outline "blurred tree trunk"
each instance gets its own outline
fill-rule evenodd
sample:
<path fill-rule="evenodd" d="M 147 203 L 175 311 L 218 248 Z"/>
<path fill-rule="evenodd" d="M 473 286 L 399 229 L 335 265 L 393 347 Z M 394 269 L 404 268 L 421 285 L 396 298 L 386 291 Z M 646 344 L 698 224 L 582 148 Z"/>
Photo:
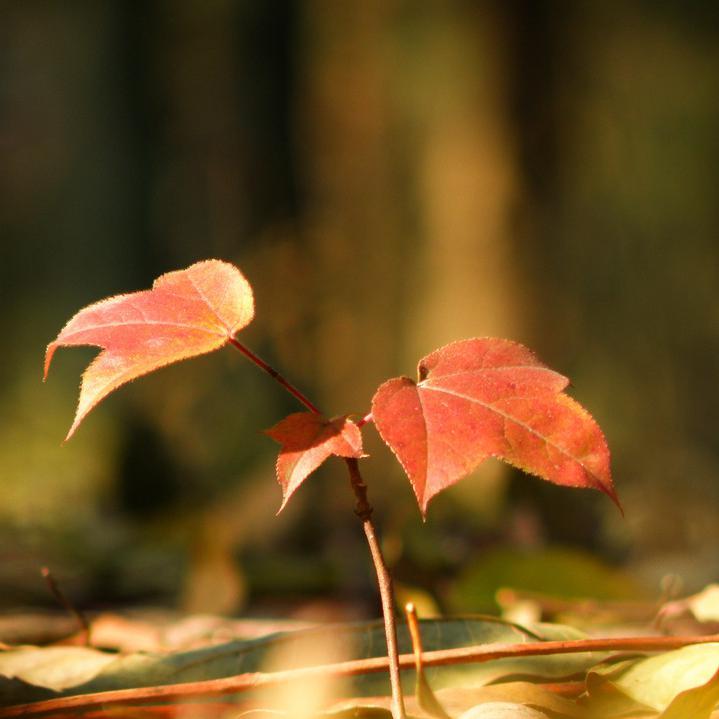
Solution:
<path fill-rule="evenodd" d="M 418 184 L 415 197 L 422 240 L 417 248 L 418 266 L 413 281 L 413 302 L 407 321 L 407 340 L 402 356 L 408 370 L 422 355 L 443 344 L 467 337 L 488 335 L 522 339 L 524 332 L 512 232 L 512 215 L 519 191 L 515 138 L 508 120 L 508 52 L 506 27 L 495 3 L 429 3 L 415 19 L 415 51 L 407 59 L 406 92 L 415 121 L 415 147 Z M 453 488 L 454 500 L 469 507 L 480 516 L 494 516 L 507 467 L 491 461 L 478 470 L 476 477 Z"/>
<path fill-rule="evenodd" d="M 517 303 L 511 220 L 518 193 L 515 139 L 508 121 L 506 29 L 492 2 L 476 3 L 429 3 L 423 15 L 415 19 L 415 36 L 419 46 L 408 60 L 405 79 L 414 117 L 418 183 L 415 199 L 421 232 L 421 244 L 416 248 L 419 268 L 414 280 L 413 305 L 407 319 L 409 328 L 405 359 L 417 358 L 441 344 L 476 335 L 522 336 L 521 314 Z"/>
<path fill-rule="evenodd" d="M 374 387 L 395 370 L 406 287 L 405 277 L 415 269 L 402 206 L 407 203 L 407 189 L 399 184 L 403 154 L 392 142 L 396 128 L 392 126 L 393 90 L 387 60 L 392 4 L 378 0 L 351 0 L 341 3 L 309 2 L 303 7 L 303 69 L 299 94 L 300 151 L 305 169 L 308 245 L 314 269 L 317 328 L 315 373 L 329 411 L 348 410 L 366 413 Z"/>
<path fill-rule="evenodd" d="M 508 105 L 504 27 L 493 3 L 430 2 L 412 6 L 399 2 L 356 0 L 340 3 L 313 2 L 305 5 L 300 113 L 311 251 L 318 295 L 316 374 L 329 410 L 367 411 L 370 397 L 380 382 L 399 373 L 412 374 L 419 358 L 444 343 L 476 335 L 521 336 L 521 316 L 516 298 L 510 223 L 517 187 L 513 137 L 507 125 Z M 503 470 L 492 462 L 483 470 L 487 482 L 459 490 L 488 498 L 488 481 Z"/>

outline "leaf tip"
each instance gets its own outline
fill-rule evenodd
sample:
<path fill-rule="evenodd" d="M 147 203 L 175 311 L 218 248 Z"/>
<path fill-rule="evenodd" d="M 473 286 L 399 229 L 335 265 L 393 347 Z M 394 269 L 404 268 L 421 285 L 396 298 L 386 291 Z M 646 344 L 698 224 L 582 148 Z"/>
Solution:
<path fill-rule="evenodd" d="M 625 517 L 625 513 L 617 492 L 612 484 L 608 486 L 603 488 L 603 490 L 619 510 L 623 519 Z"/>
<path fill-rule="evenodd" d="M 63 445 L 70 440 L 74 435 L 83 419 L 84 419 L 85 414 L 81 414 L 78 412 L 75 417 L 71 426 L 68 432 L 63 441 Z"/>
<path fill-rule="evenodd" d="M 47 345 L 45 355 L 42 380 L 44 383 L 47 379 L 50 367 L 55 351 L 57 347 L 57 342 L 53 341 Z"/>

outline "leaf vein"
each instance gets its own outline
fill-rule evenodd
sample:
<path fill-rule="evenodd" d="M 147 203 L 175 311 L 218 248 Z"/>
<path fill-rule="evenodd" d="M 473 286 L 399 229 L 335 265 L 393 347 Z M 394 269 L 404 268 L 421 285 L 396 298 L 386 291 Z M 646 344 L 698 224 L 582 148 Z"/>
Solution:
<path fill-rule="evenodd" d="M 423 389 L 447 394 L 479 405 L 503 417 L 505 421 L 513 422 L 549 445 L 555 448 L 559 453 L 564 455 L 581 466 L 599 487 L 603 486 L 601 480 L 582 462 L 580 458 L 574 456 L 568 450 L 552 441 L 527 424 L 507 413 L 502 411 L 495 406 L 467 395 L 440 387 L 424 385 Z"/>
<path fill-rule="evenodd" d="M 424 432 L 425 465 L 424 470 L 424 481 L 422 491 L 423 500 L 426 493 L 428 473 L 430 464 L 429 463 L 429 435 L 425 410 L 420 390 L 419 392 L 419 387 L 414 387 L 416 392 L 420 406 L 420 413 L 422 420 Z"/>
<path fill-rule="evenodd" d="M 95 325 L 87 325 L 73 332 L 64 335 L 63 341 L 75 335 L 84 333 L 90 331 L 114 327 L 124 327 L 152 325 L 174 327 L 195 330 L 215 336 L 224 336 L 222 333 L 216 332 L 202 326 L 174 322 L 161 320 L 137 320 L 133 321 L 107 322 Z"/>
<path fill-rule="evenodd" d="M 198 295 L 207 306 L 221 325 L 229 332 L 231 328 L 227 324 L 224 319 L 220 316 L 215 308 L 201 289 L 197 284 L 191 274 L 187 274 L 188 279 Z"/>

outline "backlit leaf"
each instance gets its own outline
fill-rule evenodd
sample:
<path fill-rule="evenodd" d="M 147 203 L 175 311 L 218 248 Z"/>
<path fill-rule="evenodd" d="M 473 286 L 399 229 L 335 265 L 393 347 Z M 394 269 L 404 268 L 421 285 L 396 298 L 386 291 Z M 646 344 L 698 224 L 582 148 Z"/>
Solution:
<path fill-rule="evenodd" d="M 418 367 L 419 381 L 404 377 L 388 380 L 377 390 L 372 403 L 372 416 L 380 435 L 396 455 L 408 476 L 423 514 L 432 498 L 470 473 L 488 457 L 495 457 L 559 485 L 593 488 L 603 491 L 618 503 L 611 479 L 608 447 L 599 426 L 580 405 L 562 392 L 569 380 L 541 364 L 528 349 L 516 343 L 500 339 L 485 338 L 464 340 L 442 347 L 421 360 Z"/>
<path fill-rule="evenodd" d="M 184 270 L 167 273 L 156 280 L 150 290 L 115 296 L 85 307 L 68 322 L 55 340 L 48 345 L 45 360 L 45 378 L 56 349 L 62 346 L 89 345 L 101 347 L 103 351 L 93 360 L 84 373 L 76 415 L 66 439 L 72 435 L 89 411 L 111 392 L 127 382 L 168 364 L 212 351 L 221 347 L 252 320 L 254 313 L 253 295 L 249 283 L 235 266 L 218 260 L 207 260 L 193 265 Z"/>
<path fill-rule="evenodd" d="M 5 679 L 16 679 L 28 684 L 45 687 L 58 692 L 73 686 L 81 685 L 95 677 L 105 667 L 114 661 L 115 655 L 84 647 L 63 646 L 53 647 L 19 647 L 0 653 L 0 675 Z"/>
<path fill-rule="evenodd" d="M 719 670 L 705 683 L 679 693 L 662 713 L 659 719 L 708 719 L 719 702 Z"/>
<path fill-rule="evenodd" d="M 267 434 L 282 445 L 276 464 L 277 477 L 283 492 L 283 500 L 279 512 L 283 509 L 291 496 L 308 476 L 313 472 L 328 458 L 333 455 L 348 458 L 358 458 L 363 456 L 361 432 L 357 426 L 345 416 L 329 419 L 311 412 L 298 412 L 290 415 L 268 430 Z"/>
<path fill-rule="evenodd" d="M 684 710 L 691 706 L 697 713 L 689 715 L 686 719 L 699 719 L 708 715 L 719 699 L 716 687 L 719 676 L 719 644 L 709 643 L 690 646 L 634 661 L 628 660 L 615 664 L 601 665 L 591 670 L 587 677 L 587 691 L 586 704 L 597 715 L 606 716 L 607 709 L 628 711 L 644 707 L 660 712 L 667 711 L 666 715 L 675 719 L 684 719 Z"/>

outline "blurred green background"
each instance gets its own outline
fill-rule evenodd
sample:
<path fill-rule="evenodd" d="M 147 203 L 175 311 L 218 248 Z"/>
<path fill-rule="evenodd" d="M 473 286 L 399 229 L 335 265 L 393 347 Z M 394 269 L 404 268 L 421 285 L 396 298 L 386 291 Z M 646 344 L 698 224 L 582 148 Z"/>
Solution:
<path fill-rule="evenodd" d="M 297 407 L 278 387 L 230 349 L 163 370 L 123 389 L 96 409 L 70 443 L 60 445 L 72 419 L 80 375 L 93 350 L 61 351 L 47 385 L 39 382 L 44 348 L 75 310 L 104 296 L 146 288 L 157 275 L 212 256 L 238 263 L 256 289 L 257 317 L 242 339 L 300 386 L 328 413 L 366 412 L 375 387 L 392 375 L 413 373 L 418 358 L 450 340 L 491 334 L 521 340 L 573 381 L 572 394 L 593 412 L 608 436 L 625 519 L 598 493 L 560 489 L 492 462 L 433 502 L 424 526 L 402 472 L 368 426 L 366 480 L 401 596 L 427 591 L 427 602 L 447 611 L 491 609 L 497 585 L 576 596 L 656 596 L 663 576 L 676 573 L 690 592 L 719 577 L 719 463 L 717 365 L 719 354 L 719 29 L 715 2 L 576 0 L 262 2 L 219 0 L 5 0 L 0 3 L 0 218 L 3 358 L 0 364 L 0 607 L 53 605 L 38 568 L 49 564 L 72 600 L 87 608 L 158 604 L 193 612 L 300 614 L 313 611 L 378 614 L 368 557 L 341 465 L 328 466 L 303 487 L 279 518 L 280 492 L 273 475 L 275 445 L 260 432 Z"/>

